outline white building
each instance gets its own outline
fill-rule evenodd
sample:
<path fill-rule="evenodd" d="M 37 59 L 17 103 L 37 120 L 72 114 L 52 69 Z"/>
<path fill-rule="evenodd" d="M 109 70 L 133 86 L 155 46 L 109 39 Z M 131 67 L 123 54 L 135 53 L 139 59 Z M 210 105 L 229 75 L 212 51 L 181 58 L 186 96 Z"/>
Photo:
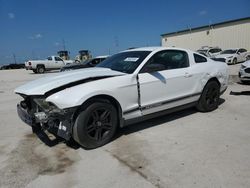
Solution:
<path fill-rule="evenodd" d="M 196 50 L 204 46 L 219 47 L 223 49 L 234 48 L 244 48 L 250 51 L 250 17 L 246 17 L 248 18 L 243 18 L 235 20 L 227 21 L 219 23 L 193 28 L 188 29 L 180 31 L 168 33 L 161 35 L 162 39 L 162 46 L 170 47 L 174 46 L 177 47 L 188 48 L 186 49 Z"/>

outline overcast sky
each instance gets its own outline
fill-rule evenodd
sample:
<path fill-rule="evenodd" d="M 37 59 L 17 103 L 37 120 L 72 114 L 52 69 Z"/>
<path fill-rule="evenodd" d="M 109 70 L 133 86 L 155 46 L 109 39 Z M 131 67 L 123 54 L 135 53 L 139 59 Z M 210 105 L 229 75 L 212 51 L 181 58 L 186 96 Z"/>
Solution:
<path fill-rule="evenodd" d="M 0 64 L 9 63 L 13 63 L 13 53 L 21 64 L 25 59 L 40 58 L 45 58 L 50 55 L 54 55 L 59 50 L 63 49 L 63 39 L 65 42 L 66 49 L 70 51 L 73 59 L 80 49 L 89 49 L 94 56 L 99 55 L 112 54 L 129 47 L 156 46 L 160 45 L 161 34 L 193 27 L 211 24 L 228 20 L 236 19 L 250 16 L 250 0 L 212 0 L 208 1 L 196 0 L 183 1 L 177 0 L 121 0 L 26 0 L 0 0 Z"/>

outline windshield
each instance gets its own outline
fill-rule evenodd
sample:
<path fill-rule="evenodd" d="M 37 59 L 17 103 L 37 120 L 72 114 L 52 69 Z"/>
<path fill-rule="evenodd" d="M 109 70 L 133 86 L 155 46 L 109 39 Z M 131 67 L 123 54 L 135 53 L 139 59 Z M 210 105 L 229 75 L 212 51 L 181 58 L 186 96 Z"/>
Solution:
<path fill-rule="evenodd" d="M 197 52 L 204 53 L 205 53 L 209 50 L 197 50 Z"/>
<path fill-rule="evenodd" d="M 97 67 L 109 68 L 113 70 L 130 74 L 134 72 L 135 70 L 140 64 L 151 52 L 152 51 L 130 51 L 128 52 L 122 52 L 112 56 L 103 61 L 99 64 L 98 63 Z"/>
<path fill-rule="evenodd" d="M 231 50 L 233 49 L 229 50 L 225 50 L 220 53 L 222 54 L 234 54 L 238 51 L 236 50 Z"/>
<path fill-rule="evenodd" d="M 79 64 L 87 65 L 91 63 L 92 59 L 88 59 L 90 60 L 87 60 L 83 62 L 82 62 Z"/>

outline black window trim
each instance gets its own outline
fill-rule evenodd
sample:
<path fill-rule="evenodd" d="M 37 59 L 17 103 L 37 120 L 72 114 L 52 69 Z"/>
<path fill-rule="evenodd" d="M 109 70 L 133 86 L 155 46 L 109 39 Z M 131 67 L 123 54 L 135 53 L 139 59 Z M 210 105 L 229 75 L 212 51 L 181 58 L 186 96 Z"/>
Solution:
<path fill-rule="evenodd" d="M 205 57 L 196 53 L 193 53 L 194 62 L 197 63 L 204 63 L 208 62 L 208 59 Z M 199 56 L 205 59 L 207 61 L 197 62 L 196 61 L 195 56 Z"/>

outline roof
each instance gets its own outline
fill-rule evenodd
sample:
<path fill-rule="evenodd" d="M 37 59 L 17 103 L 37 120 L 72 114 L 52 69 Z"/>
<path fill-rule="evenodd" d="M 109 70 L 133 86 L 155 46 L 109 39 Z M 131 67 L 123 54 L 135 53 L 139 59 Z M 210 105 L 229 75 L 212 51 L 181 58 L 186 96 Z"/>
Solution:
<path fill-rule="evenodd" d="M 190 30 L 193 31 L 203 29 L 210 27 L 213 27 L 222 25 L 226 24 L 231 23 L 242 21 L 246 21 L 249 20 L 250 22 L 250 17 L 247 17 L 243 18 L 232 20 L 222 22 L 208 25 L 206 25 L 198 27 L 191 28 L 187 29 L 174 32 L 167 33 L 160 35 L 163 37 L 168 35 L 179 34 L 187 32 L 190 32 Z"/>
<path fill-rule="evenodd" d="M 168 47 L 157 46 L 153 47 L 144 47 L 136 48 L 128 50 L 122 51 L 123 52 L 138 51 L 148 51 L 152 52 L 154 51 L 169 50 L 180 50 L 188 52 L 194 52 L 192 51 L 187 49 L 176 47 Z"/>
<path fill-rule="evenodd" d="M 162 48 L 166 48 L 164 47 L 154 46 L 156 47 L 144 47 L 134 48 L 126 50 L 124 51 L 152 51 L 157 50 Z"/>

